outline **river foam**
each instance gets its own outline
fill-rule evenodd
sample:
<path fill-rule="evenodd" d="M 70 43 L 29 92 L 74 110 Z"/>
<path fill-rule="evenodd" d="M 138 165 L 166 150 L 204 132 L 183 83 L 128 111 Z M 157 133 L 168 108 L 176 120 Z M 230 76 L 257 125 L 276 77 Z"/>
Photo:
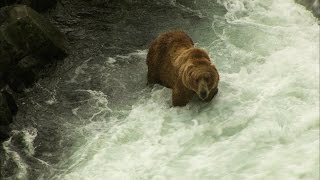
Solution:
<path fill-rule="evenodd" d="M 202 179 L 319 179 L 319 27 L 314 17 L 302 7 L 289 0 L 275 0 L 259 1 L 239 0 L 235 1 L 221 0 L 220 2 L 229 11 L 224 18 L 212 17 L 212 34 L 220 38 L 206 46 L 221 75 L 220 92 L 211 103 L 204 103 L 193 101 L 185 107 L 171 107 L 171 90 L 157 85 L 145 95 L 141 95 L 140 100 L 133 105 L 131 110 L 126 111 L 124 116 L 112 116 L 109 120 L 93 122 L 85 127 L 97 131 L 86 138 L 70 158 L 62 161 L 60 167 L 63 172 L 52 176 L 52 179 L 81 179 L 85 180 L 94 179 L 151 179 L 155 180 L 166 179 Z M 146 51 L 140 51 L 139 57 L 141 61 L 145 60 Z M 110 57 L 108 63 L 115 63 L 119 57 Z"/>

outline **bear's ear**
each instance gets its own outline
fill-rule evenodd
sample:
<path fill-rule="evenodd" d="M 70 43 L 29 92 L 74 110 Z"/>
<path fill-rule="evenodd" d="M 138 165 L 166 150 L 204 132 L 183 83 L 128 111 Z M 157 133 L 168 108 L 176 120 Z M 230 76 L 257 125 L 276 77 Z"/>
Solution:
<path fill-rule="evenodd" d="M 214 64 L 211 64 L 211 66 L 213 69 L 215 73 L 214 72 L 215 76 L 215 78 L 216 76 L 218 81 L 220 79 L 219 74 Z"/>
<path fill-rule="evenodd" d="M 211 64 L 211 66 L 216 72 L 217 70 L 214 64 Z"/>

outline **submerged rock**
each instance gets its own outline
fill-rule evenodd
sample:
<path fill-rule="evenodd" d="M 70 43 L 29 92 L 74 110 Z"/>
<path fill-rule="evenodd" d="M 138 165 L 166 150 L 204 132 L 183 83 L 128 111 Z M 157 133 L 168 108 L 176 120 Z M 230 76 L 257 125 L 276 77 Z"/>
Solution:
<path fill-rule="evenodd" d="M 295 0 L 295 2 L 304 6 L 313 13 L 313 15 L 319 19 L 320 19 L 320 0 Z"/>
<path fill-rule="evenodd" d="M 319 19 L 320 19 L 320 0 L 315 0 L 312 6 L 312 11 L 315 16 Z"/>
<path fill-rule="evenodd" d="M 0 143 L 9 137 L 10 127 L 8 126 L 12 123 L 13 117 L 17 112 L 18 109 L 16 104 L 12 96 L 12 95 L 5 91 L 2 91 L 0 94 Z"/>

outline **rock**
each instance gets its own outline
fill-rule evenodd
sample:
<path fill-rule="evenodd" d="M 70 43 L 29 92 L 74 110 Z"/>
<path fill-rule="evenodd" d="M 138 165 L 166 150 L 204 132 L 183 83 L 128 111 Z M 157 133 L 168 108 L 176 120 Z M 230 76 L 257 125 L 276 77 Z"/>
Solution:
<path fill-rule="evenodd" d="M 295 2 L 302 5 L 306 7 L 306 9 L 310 10 L 313 14 L 313 15 L 319 19 L 320 19 L 320 1 L 318 0 L 295 0 Z"/>
<path fill-rule="evenodd" d="M 16 115 L 18 111 L 18 107 L 15 101 L 13 96 L 8 92 L 6 91 L 2 91 L 2 94 L 5 98 L 8 106 L 10 110 L 12 115 Z"/>
<path fill-rule="evenodd" d="M 1 143 L 7 139 L 9 138 L 9 134 L 11 130 L 10 127 L 6 126 L 1 126 L 0 124 L 0 143 Z"/>
<path fill-rule="evenodd" d="M 5 8 L 4 12 L 2 16 L 7 19 L 1 27 L 2 36 L 7 42 L 7 44 L 13 45 L 17 50 L 22 51 L 26 54 L 32 54 L 39 57 L 48 59 L 53 58 L 62 58 L 67 55 L 66 40 L 64 36 L 58 29 L 51 25 L 49 21 L 44 18 L 39 14 L 30 8 L 24 5 L 17 5 Z"/>
<path fill-rule="evenodd" d="M 2 35 L 1 30 L 0 32 L 0 72 L 2 72 L 6 70 L 11 63 L 12 59 L 11 61 L 12 57 L 10 55 L 10 49 L 11 49 L 14 47 L 12 45 L 11 48 L 10 47 L 10 44 L 8 48 L 8 43 L 5 41 L 3 36 Z"/>
<path fill-rule="evenodd" d="M 31 87 L 37 78 L 36 79 L 36 74 L 34 70 L 37 66 L 39 66 L 41 60 L 32 57 L 32 56 L 28 56 L 20 60 L 16 66 L 12 66 L 4 75 L 4 80 L 6 84 L 8 84 L 11 89 L 16 92 L 21 92 L 26 88 Z"/>
<path fill-rule="evenodd" d="M 17 61 L 27 54 L 23 52 L 24 51 L 19 50 L 12 44 L 10 44 L 3 34 L 3 33 L 0 28 L 0 72 L 3 72 L 9 68 L 9 66 L 11 66 L 17 63 Z"/>
<path fill-rule="evenodd" d="M 7 102 L 6 96 L 1 92 L 0 95 L 0 126 L 8 126 L 12 121 L 12 115 L 11 111 Z"/>
<path fill-rule="evenodd" d="M 4 77 L 4 73 L 2 72 L 0 72 L 0 92 L 5 86 Z"/>
<path fill-rule="evenodd" d="M 14 5 L 1 8 L 0 13 L 0 20 L 3 24 L 0 28 L 0 72 L 2 77 L 0 77 L 0 87 L 2 87 L 4 81 L 13 90 L 17 92 L 22 92 L 27 87 L 31 86 L 39 76 L 37 73 L 39 70 L 44 68 L 45 64 L 57 63 L 53 60 L 64 58 L 67 54 L 67 43 L 64 35 L 60 32 L 45 19 L 39 14 L 30 8 L 24 5 Z"/>
<path fill-rule="evenodd" d="M 41 60 L 38 59 L 31 56 L 27 56 L 23 58 L 18 62 L 17 67 L 23 69 L 28 69 L 30 70 L 35 67 L 40 65 L 41 64 Z"/>
<path fill-rule="evenodd" d="M 18 73 L 11 74 L 11 73 L 5 77 L 5 81 L 11 89 L 15 92 L 22 93 L 25 88 L 27 88 L 26 83 L 25 83 L 23 78 L 20 77 L 23 77 L 23 74 L 16 74 Z"/>
<path fill-rule="evenodd" d="M 6 91 L 2 91 L 0 94 L 0 143 L 9 137 L 9 133 L 11 130 L 9 126 L 12 122 L 13 118 L 13 115 L 16 115 L 18 108 L 16 104 L 12 95 Z"/>
<path fill-rule="evenodd" d="M 51 60 L 61 59 L 67 55 L 66 40 L 63 34 L 60 32 L 39 14 L 27 6 L 21 5 L 15 5 L 2 8 L 0 12 L 0 20 L 3 24 L 0 28 L 0 72 L 2 72 L 3 76 L 0 81 L 7 83 L 11 89 L 17 92 L 22 92 L 26 87 L 30 87 L 35 81 L 37 76 L 35 69 L 38 71 L 46 64 L 54 63 L 56 62 Z"/>
<path fill-rule="evenodd" d="M 308 9 L 311 9 L 312 5 L 313 4 L 315 0 L 295 0 L 295 2 L 304 6 Z"/>
<path fill-rule="evenodd" d="M 56 6 L 57 2 L 57 0 L 22 0 L 21 4 L 27 5 L 35 10 L 39 12 L 43 12 L 55 6 Z"/>
<path fill-rule="evenodd" d="M 312 11 L 315 16 L 319 19 L 320 19 L 320 0 L 315 0 L 313 4 L 312 5 Z"/>
<path fill-rule="evenodd" d="M 56 5 L 58 0 L 1 0 L 0 3 L 0 7 L 8 6 L 10 5 L 17 4 L 21 4 L 26 5 L 30 7 L 39 12 L 43 12 L 48 10 Z"/>
<path fill-rule="evenodd" d="M 17 0 L 1 0 L 0 3 L 0 7 L 2 7 L 14 4 L 15 3 L 17 3 Z"/>

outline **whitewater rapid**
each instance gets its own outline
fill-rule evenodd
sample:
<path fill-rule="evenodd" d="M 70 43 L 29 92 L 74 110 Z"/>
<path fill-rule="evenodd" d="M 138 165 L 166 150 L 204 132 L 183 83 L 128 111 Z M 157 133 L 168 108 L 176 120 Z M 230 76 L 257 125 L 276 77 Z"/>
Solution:
<path fill-rule="evenodd" d="M 148 179 L 158 180 L 163 179 L 202 179 L 319 179 L 319 27 L 315 18 L 301 6 L 290 0 L 248 1 L 244 0 L 230 1 L 219 1 L 229 12 L 223 17 L 212 17 L 212 34 L 220 38 L 203 48 L 208 50 L 213 61 L 217 66 L 221 76 L 220 92 L 211 103 L 193 102 L 182 108 L 171 107 L 171 90 L 156 85 L 151 91 L 147 90 L 123 117 L 114 116 L 107 122 L 103 121 L 91 123 L 87 128 L 97 131 L 94 135 L 87 137 L 69 159 L 61 161 L 61 167 L 67 167 L 62 173 L 54 175 L 52 179 Z M 139 56 L 141 61 L 145 61 L 147 50 L 136 52 Z M 116 62 L 118 57 L 111 57 L 109 61 Z"/>
<path fill-rule="evenodd" d="M 37 104 L 35 113 L 43 112 L 48 114 L 39 116 L 45 120 L 52 118 L 65 129 L 54 131 L 54 135 L 61 133 L 61 146 L 73 142 L 72 146 L 50 147 L 61 153 L 61 159 L 53 160 L 49 163 L 33 157 L 39 149 L 33 145 L 38 133 L 36 128 L 31 128 L 21 131 L 24 141 L 28 145 L 19 156 L 10 139 L 4 145 L 7 156 L 12 157 L 19 167 L 14 179 L 23 179 L 28 177 L 27 162 L 39 162 L 50 170 L 46 172 L 40 172 L 39 179 L 70 180 L 174 180 L 251 179 L 290 180 L 301 179 L 312 180 L 319 179 L 319 26 L 316 18 L 301 5 L 295 4 L 293 0 L 218 0 L 219 4 L 225 7 L 227 13 L 222 16 L 210 8 L 210 1 L 193 1 L 196 6 L 204 8 L 195 10 L 179 3 L 180 1 L 170 0 L 170 6 L 176 7 L 185 12 L 192 13 L 200 19 L 209 19 L 210 25 L 206 27 L 194 27 L 188 30 L 197 46 L 205 49 L 209 52 L 212 62 L 217 66 L 220 76 L 219 92 L 212 102 L 205 103 L 195 100 L 184 107 L 171 107 L 171 90 L 158 85 L 151 88 L 146 86 L 146 68 L 145 61 L 147 50 L 134 50 L 126 55 L 105 56 L 102 51 L 97 60 L 93 57 L 86 59 L 73 70 L 69 79 L 62 83 L 59 79 L 55 86 L 61 86 L 61 90 L 47 90 L 51 96 L 42 100 L 45 104 Z M 73 94 L 58 96 L 65 91 L 65 87 L 74 87 Z M 49 157 L 57 155 L 43 147 L 43 157 Z M 76 99 L 71 103 L 64 103 L 61 99 Z M 51 116 L 55 112 L 64 112 L 56 116 Z M 115 107 L 109 102 L 119 102 Z M 50 128 L 54 123 L 40 128 Z M 118 65 L 123 65 L 123 69 L 117 69 Z M 28 160 L 21 158 L 25 153 Z M 84 85 L 78 89 L 77 83 Z M 52 140 L 49 133 L 47 141 Z"/>

